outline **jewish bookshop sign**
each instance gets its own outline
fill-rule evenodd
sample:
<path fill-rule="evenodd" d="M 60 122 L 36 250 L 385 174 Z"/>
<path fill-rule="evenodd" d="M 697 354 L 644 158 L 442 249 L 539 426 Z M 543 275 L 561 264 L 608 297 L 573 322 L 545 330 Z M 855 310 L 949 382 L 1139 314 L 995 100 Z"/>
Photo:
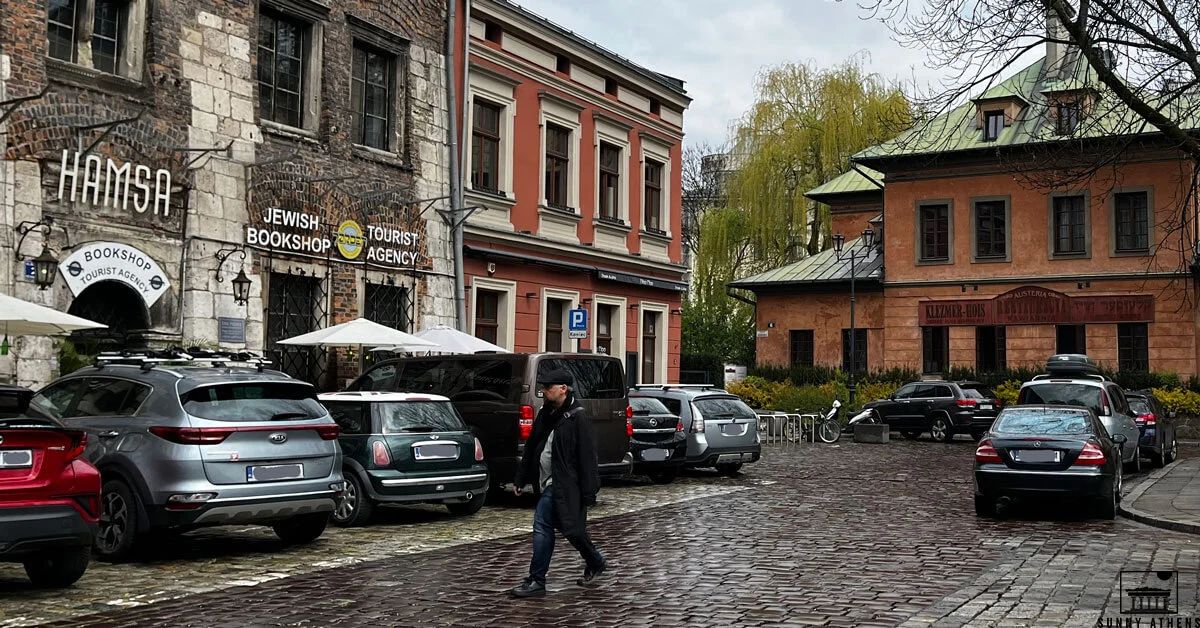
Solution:
<path fill-rule="evenodd" d="M 260 223 L 246 225 L 246 245 L 262 250 L 290 253 L 355 263 L 394 268 L 413 268 L 422 262 L 421 234 L 404 228 L 371 224 L 355 217 L 345 217 L 331 221 L 321 215 L 271 206 L 263 212 Z"/>

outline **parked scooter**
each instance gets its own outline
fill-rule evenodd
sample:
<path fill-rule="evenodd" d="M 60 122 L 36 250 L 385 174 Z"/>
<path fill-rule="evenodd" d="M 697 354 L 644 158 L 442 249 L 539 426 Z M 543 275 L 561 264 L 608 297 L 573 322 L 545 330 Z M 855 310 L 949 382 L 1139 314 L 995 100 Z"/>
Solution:
<path fill-rule="evenodd" d="M 848 421 L 847 426 L 847 431 L 853 431 L 855 425 L 860 424 L 876 424 L 881 423 L 877 413 L 872 409 L 868 408 L 862 410 Z"/>

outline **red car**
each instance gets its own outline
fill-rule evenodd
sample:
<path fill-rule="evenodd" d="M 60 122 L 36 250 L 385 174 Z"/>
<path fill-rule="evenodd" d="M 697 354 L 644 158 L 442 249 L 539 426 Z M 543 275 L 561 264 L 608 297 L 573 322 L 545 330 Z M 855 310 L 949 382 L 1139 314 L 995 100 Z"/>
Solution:
<path fill-rule="evenodd" d="M 50 420 L 20 416 L 29 398 L 25 389 L 0 385 L 0 561 L 22 563 L 32 582 L 37 586 L 66 587 L 79 580 L 88 565 L 99 516 L 101 483 L 99 471 L 82 457 L 86 444 L 86 433 L 68 429 Z"/>

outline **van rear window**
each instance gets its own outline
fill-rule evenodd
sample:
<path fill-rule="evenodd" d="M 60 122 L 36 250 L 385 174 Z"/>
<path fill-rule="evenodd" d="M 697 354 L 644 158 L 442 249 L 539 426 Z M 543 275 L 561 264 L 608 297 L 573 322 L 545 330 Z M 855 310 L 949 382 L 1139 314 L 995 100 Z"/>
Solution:
<path fill-rule="evenodd" d="M 1101 391 L 1099 387 L 1087 384 L 1050 382 L 1023 387 L 1019 392 L 1018 404 L 1055 404 L 1079 406 L 1091 408 L 1097 416 L 1104 416 L 1101 406 Z"/>
<path fill-rule="evenodd" d="M 624 398 L 627 392 L 621 367 L 619 361 L 608 359 L 599 359 L 579 358 L 577 359 L 546 359 L 539 362 L 538 369 L 539 375 L 553 369 L 563 369 L 571 373 L 574 381 L 572 387 L 577 397 L 585 399 L 615 399 Z"/>
<path fill-rule="evenodd" d="M 440 359 L 436 360 L 412 360 L 399 362 L 393 390 L 401 392 L 435 394 L 445 396 L 454 402 L 486 401 L 501 402 L 516 402 L 522 384 L 514 375 L 514 362 L 506 360 L 465 360 Z"/>

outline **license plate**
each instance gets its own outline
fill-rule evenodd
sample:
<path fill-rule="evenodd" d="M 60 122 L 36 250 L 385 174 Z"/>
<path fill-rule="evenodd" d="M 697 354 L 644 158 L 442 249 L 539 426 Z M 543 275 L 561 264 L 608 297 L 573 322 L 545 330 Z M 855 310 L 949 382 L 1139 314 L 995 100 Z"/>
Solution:
<path fill-rule="evenodd" d="M 299 463 L 295 464 L 268 465 L 258 466 L 247 466 L 247 482 L 266 482 L 299 479 L 303 478 L 303 465 Z"/>
<path fill-rule="evenodd" d="M 741 454 L 723 454 L 718 457 L 717 462 L 720 463 L 726 463 L 741 462 L 742 458 Z"/>
<path fill-rule="evenodd" d="M 32 467 L 33 459 L 33 454 L 32 450 L 26 449 L 24 450 L 6 450 L 0 451 L 0 468 L 27 468 Z"/>
<path fill-rule="evenodd" d="M 665 449 L 647 449 L 642 452 L 642 457 L 643 461 L 648 461 L 652 462 L 657 461 L 665 461 L 669 456 L 669 451 Z"/>
<path fill-rule="evenodd" d="M 457 459 L 458 455 L 458 445 L 452 444 L 424 445 L 414 447 L 414 458 L 417 460 L 442 459 Z"/>
<path fill-rule="evenodd" d="M 1032 463 L 1055 463 L 1060 461 L 1061 452 L 1056 450 L 1017 450 L 1014 455 L 1014 459 L 1019 462 Z"/>
<path fill-rule="evenodd" d="M 721 426 L 721 430 L 724 435 L 736 436 L 740 436 L 746 433 L 747 426 L 740 424 L 727 424 Z"/>
<path fill-rule="evenodd" d="M 980 403 L 979 408 L 985 410 L 989 410 L 993 409 L 993 405 L 991 404 L 981 404 Z"/>

